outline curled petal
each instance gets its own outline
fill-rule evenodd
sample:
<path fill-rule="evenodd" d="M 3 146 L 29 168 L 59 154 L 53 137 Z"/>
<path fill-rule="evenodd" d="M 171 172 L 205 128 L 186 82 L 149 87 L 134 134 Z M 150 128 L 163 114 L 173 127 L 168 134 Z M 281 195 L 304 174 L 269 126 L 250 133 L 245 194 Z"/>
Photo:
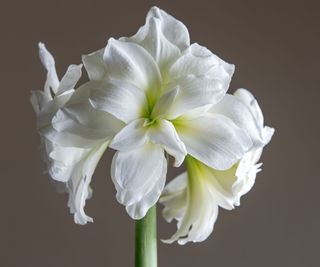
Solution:
<path fill-rule="evenodd" d="M 73 170 L 71 179 L 67 183 L 68 186 L 69 196 L 68 206 L 70 207 L 70 212 L 74 214 L 75 223 L 80 224 L 85 224 L 93 221 L 91 217 L 87 216 L 84 211 L 84 208 L 86 200 L 91 197 L 92 191 L 90 187 L 90 184 L 93 173 L 102 155 L 107 147 L 107 142 L 97 148 L 92 149 L 86 152 L 86 153 L 77 165 L 73 165 Z"/>
<path fill-rule="evenodd" d="M 52 182 L 56 188 L 60 193 L 68 193 L 69 197 L 68 204 L 70 211 L 74 216 L 75 223 L 84 225 L 88 222 L 92 222 L 92 218 L 85 214 L 84 210 L 86 199 L 90 198 L 92 194 L 92 189 L 90 188 L 90 184 L 93 173 L 102 155 L 107 148 L 108 142 L 92 148 L 86 149 L 72 147 L 63 147 L 44 139 L 43 141 L 42 150 L 45 160 L 48 165 L 48 170 L 52 180 Z"/>

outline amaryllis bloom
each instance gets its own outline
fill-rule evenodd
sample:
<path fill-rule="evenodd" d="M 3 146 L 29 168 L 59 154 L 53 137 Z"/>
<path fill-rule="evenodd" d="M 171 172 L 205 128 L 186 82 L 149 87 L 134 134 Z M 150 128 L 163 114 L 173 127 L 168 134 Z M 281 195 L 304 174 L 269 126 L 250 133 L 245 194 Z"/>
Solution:
<path fill-rule="evenodd" d="M 112 162 L 111 176 L 117 191 L 117 200 L 126 207 L 128 214 L 135 219 L 143 218 L 149 208 L 157 202 L 164 187 L 167 169 L 167 154 L 175 158 L 174 166 L 180 166 L 187 154 L 217 170 L 226 170 L 235 164 L 255 144 L 248 133 L 227 116 L 216 112 L 210 112 L 211 108 L 222 100 L 228 88 L 235 67 L 227 63 L 199 44 L 190 44 L 189 34 L 185 25 L 160 9 L 153 7 L 148 13 L 145 23 L 133 37 L 116 39 L 111 38 L 105 48 L 83 57 L 83 62 L 88 74 L 90 81 L 77 90 L 82 90 L 84 95 L 79 104 L 79 97 L 74 97 L 52 118 L 52 128 L 59 133 L 75 135 L 78 139 L 61 140 L 60 136 L 47 133 L 46 137 L 62 146 L 84 148 L 91 151 L 108 145 L 117 151 Z M 81 162 L 81 166 L 86 165 L 89 159 L 84 157 Z M 86 99 L 87 93 L 91 107 L 90 111 Z M 87 175 L 81 178 L 87 179 Z M 85 185 L 89 186 L 88 180 Z"/>
<path fill-rule="evenodd" d="M 176 218 L 178 231 L 169 239 L 163 241 L 170 243 L 176 241 L 180 244 L 184 244 L 189 241 L 198 242 L 205 240 L 211 233 L 218 215 L 218 209 L 219 207 L 229 210 L 240 204 L 240 197 L 248 192 L 254 184 L 257 172 L 260 171 L 261 163 L 258 163 L 264 146 L 270 141 L 275 130 L 264 125 L 262 112 L 254 97 L 246 89 L 239 89 L 232 95 L 227 94 L 221 102 L 207 111 L 212 114 L 219 114 L 229 118 L 249 135 L 254 145 L 247 153 L 229 169 L 225 170 L 217 170 L 190 156 L 186 158 L 186 171 L 171 181 L 166 187 L 160 200 L 165 207 L 163 211 L 164 218 L 169 222 Z"/>

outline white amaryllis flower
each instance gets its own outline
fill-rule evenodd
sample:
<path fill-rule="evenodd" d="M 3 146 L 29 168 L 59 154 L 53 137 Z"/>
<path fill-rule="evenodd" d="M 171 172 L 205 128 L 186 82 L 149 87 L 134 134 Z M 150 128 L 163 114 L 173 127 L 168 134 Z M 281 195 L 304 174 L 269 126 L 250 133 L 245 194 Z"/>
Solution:
<path fill-rule="evenodd" d="M 95 115 L 100 112 L 95 111 L 89 104 L 88 100 L 87 91 L 79 88 L 75 94 L 74 87 L 81 76 L 81 71 L 82 65 L 71 65 L 61 80 L 57 77 L 54 58 L 47 50 L 43 44 L 39 42 L 39 53 L 41 61 L 47 71 L 47 79 L 43 91 L 32 91 L 31 102 L 36 113 L 37 117 L 37 127 L 41 137 L 41 144 L 40 148 L 43 159 L 47 165 L 48 171 L 58 191 L 69 193 L 69 198 L 68 205 L 76 223 L 83 224 L 93 219 L 84 213 L 85 200 L 92 194 L 89 185 L 93 171 L 97 163 L 107 146 L 107 140 L 98 146 L 91 144 L 89 148 L 70 147 L 70 139 L 74 143 L 88 143 L 88 139 L 82 139 L 75 135 L 67 133 L 61 133 L 55 130 L 52 126 L 52 121 L 58 110 L 64 107 L 67 102 L 75 103 L 84 107 L 87 103 L 87 108 L 81 112 L 91 112 Z M 103 113 L 100 117 L 109 117 Z"/>
<path fill-rule="evenodd" d="M 113 159 L 111 173 L 117 192 L 117 200 L 123 204 L 131 217 L 137 219 L 143 218 L 149 208 L 156 203 L 164 187 L 167 168 L 165 152 L 175 158 L 174 166 L 179 166 L 183 161 L 187 153 L 210 166 L 220 170 L 228 169 L 247 152 L 253 144 L 249 135 L 229 118 L 221 114 L 208 112 L 211 106 L 220 102 L 226 93 L 235 67 L 227 63 L 199 44 L 190 44 L 189 34 L 185 25 L 160 9 L 152 7 L 147 16 L 146 22 L 135 35 L 129 38 L 109 39 L 106 48 L 83 57 L 83 61 L 91 81 L 84 85 L 90 92 L 90 102 L 96 111 L 112 115 L 125 125 L 113 138 L 109 146 L 117 151 Z M 100 121 L 100 126 L 91 122 L 97 119 L 89 112 L 82 117 L 83 109 L 81 105 L 66 106 L 59 111 L 53 120 L 53 128 L 60 133 L 69 133 L 90 140 L 96 144 L 109 140 L 110 136 L 104 136 L 98 127 L 114 127 L 111 121 Z M 85 142 L 77 145 L 86 147 L 91 146 Z M 60 142 L 54 138 L 50 140 Z"/>
<path fill-rule="evenodd" d="M 169 239 L 163 241 L 170 243 L 176 241 L 180 244 L 184 244 L 187 242 L 200 242 L 206 239 L 211 233 L 218 215 L 218 206 L 229 210 L 240 204 L 240 197 L 248 192 L 253 185 L 257 174 L 260 170 L 261 163 L 258 164 L 263 148 L 270 140 L 275 130 L 264 125 L 263 116 L 261 110 L 254 97 L 246 89 L 239 89 L 232 95 L 227 94 L 221 102 L 210 109 L 209 113 L 222 114 L 230 118 L 236 124 L 247 132 L 255 145 L 235 164 L 230 169 L 222 171 L 209 167 L 193 157 L 187 156 L 186 161 L 187 171 L 178 176 L 167 185 L 160 200 L 165 207 L 163 211 L 163 215 L 166 220 L 170 222 L 174 219 L 177 219 L 178 231 Z"/>

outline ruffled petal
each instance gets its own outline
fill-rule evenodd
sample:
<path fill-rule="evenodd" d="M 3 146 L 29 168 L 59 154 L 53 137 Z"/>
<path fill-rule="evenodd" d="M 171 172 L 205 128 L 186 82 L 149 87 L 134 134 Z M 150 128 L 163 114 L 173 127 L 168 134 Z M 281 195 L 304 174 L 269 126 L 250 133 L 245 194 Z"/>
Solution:
<path fill-rule="evenodd" d="M 261 171 L 262 163 L 258 163 L 262 152 L 262 148 L 258 149 L 255 149 L 245 154 L 238 164 L 234 172 L 234 176 L 237 178 L 235 182 L 232 186 L 233 193 L 235 197 L 235 205 L 238 206 L 240 205 L 240 198 L 244 195 L 248 193 L 254 185 L 257 173 Z"/>
<path fill-rule="evenodd" d="M 171 79 L 177 79 L 185 76 L 192 75 L 197 76 L 202 75 L 206 75 L 210 77 L 221 81 L 221 86 L 226 90 L 228 89 L 231 78 L 234 72 L 234 65 L 226 62 L 221 59 L 205 47 L 201 46 L 196 43 L 194 43 L 184 51 L 181 57 L 171 66 L 170 71 L 170 75 Z"/>
<path fill-rule="evenodd" d="M 133 85 L 124 81 L 112 80 L 107 82 L 101 83 L 90 83 L 90 102 L 94 108 L 107 112 L 126 123 L 128 123 L 134 120 L 139 118 L 148 111 L 148 103 L 145 94 L 145 92 Z"/>
<path fill-rule="evenodd" d="M 148 13 L 147 16 L 146 20 L 146 24 L 150 23 L 150 21 L 154 19 L 158 19 L 161 23 L 160 22 L 161 31 L 164 36 L 168 41 L 176 46 L 182 51 L 187 48 L 190 44 L 190 39 L 188 31 L 186 27 L 183 23 L 176 19 L 172 16 L 157 7 L 152 7 Z"/>
<path fill-rule="evenodd" d="M 225 62 L 213 54 L 207 49 L 197 44 L 192 44 L 170 68 L 170 81 L 166 86 L 166 90 L 171 90 L 171 88 L 179 88 L 179 92 L 172 107 L 168 118 L 173 119 L 193 109 L 201 107 L 205 105 L 218 103 L 224 96 L 229 86 L 234 70 L 234 66 Z"/>
<path fill-rule="evenodd" d="M 148 143 L 142 147 L 134 150 L 126 151 L 118 151 L 113 158 L 111 170 L 111 175 L 117 191 L 117 199 L 121 204 L 125 205 L 130 216 L 134 219 L 139 219 L 144 217 L 149 208 L 153 206 L 160 196 L 164 186 L 167 167 L 167 165 L 163 149 L 158 145 Z"/>
<path fill-rule="evenodd" d="M 180 138 L 186 146 L 188 153 L 205 164 L 213 168 L 220 170 L 225 170 L 230 168 L 234 164 L 253 146 L 250 138 L 245 131 L 236 126 L 229 118 L 217 114 L 204 116 L 191 120 L 181 119 L 173 122 Z"/>
<path fill-rule="evenodd" d="M 179 57 L 181 53 L 179 48 L 174 44 L 169 41 L 165 36 L 163 32 L 163 25 L 166 22 L 159 18 L 153 17 L 149 17 L 147 20 L 145 25 L 141 27 L 137 33 L 133 36 L 129 38 L 123 38 L 122 40 L 133 42 L 138 44 L 145 48 L 152 56 L 157 63 L 161 72 L 163 79 L 167 78 L 166 77 L 169 66 Z"/>

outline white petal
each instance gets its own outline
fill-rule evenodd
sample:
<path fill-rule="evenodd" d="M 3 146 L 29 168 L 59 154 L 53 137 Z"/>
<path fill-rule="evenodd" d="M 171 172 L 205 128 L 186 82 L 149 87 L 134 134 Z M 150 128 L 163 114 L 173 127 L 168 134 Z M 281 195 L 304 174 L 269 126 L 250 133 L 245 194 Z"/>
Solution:
<path fill-rule="evenodd" d="M 147 113 L 148 104 L 146 99 L 145 92 L 138 88 L 132 84 L 117 80 L 112 80 L 107 82 L 101 83 L 90 83 L 91 88 L 90 93 L 90 102 L 96 109 L 104 111 L 109 113 L 126 123 L 141 117 L 142 115 Z"/>
<path fill-rule="evenodd" d="M 152 7 L 148 13 L 147 16 L 146 21 L 148 25 L 149 20 L 150 21 L 154 18 L 160 19 L 161 23 L 161 31 L 168 41 L 177 46 L 181 51 L 187 48 L 190 44 L 190 40 L 188 31 L 185 25 L 164 11 L 160 9 L 157 7 Z"/>
<path fill-rule="evenodd" d="M 44 67 L 46 68 L 47 72 L 47 79 L 46 81 L 44 90 L 48 97 L 51 97 L 50 87 L 53 92 L 55 94 L 59 85 L 59 79 L 58 79 L 55 67 L 55 61 L 53 57 L 49 51 L 48 51 L 43 43 L 39 42 L 38 47 L 39 45 L 39 53 L 40 59 Z"/>
<path fill-rule="evenodd" d="M 126 210 L 130 216 L 131 217 L 135 219 L 140 219 L 144 217 L 149 209 L 150 208 L 156 204 L 158 200 L 165 185 L 165 181 L 167 169 L 167 162 L 165 158 L 163 158 L 163 165 L 161 177 L 158 180 L 145 196 L 139 201 L 134 203 L 134 204 L 126 206 Z"/>
<path fill-rule="evenodd" d="M 255 147 L 258 147 L 264 145 L 264 139 L 262 133 L 263 125 L 262 128 L 260 124 L 257 120 L 253 112 L 237 97 L 232 95 L 226 94 L 224 98 L 217 104 L 212 106 L 209 112 L 216 114 L 221 114 L 229 118 L 239 127 L 247 132 L 251 138 Z"/>
<path fill-rule="evenodd" d="M 163 31 L 162 33 L 163 23 L 164 23 L 160 18 L 150 17 L 144 26 L 140 28 L 138 32 L 133 36 L 129 38 L 123 38 L 123 40 L 134 42 L 140 45 L 146 49 L 152 56 L 157 63 L 164 79 L 167 74 L 167 71 L 170 64 L 174 62 L 180 55 L 180 51 L 178 47 L 172 43 L 165 37 Z"/>
<path fill-rule="evenodd" d="M 82 58 L 83 63 L 88 74 L 89 79 L 93 81 L 99 81 L 103 80 L 107 78 L 107 71 L 105 63 L 103 60 L 104 48 L 87 55 L 83 55 Z"/>
<path fill-rule="evenodd" d="M 178 221 L 176 233 L 169 239 L 162 241 L 166 243 L 171 243 L 177 240 L 179 244 L 184 244 L 187 242 L 200 242 L 206 239 L 211 233 L 218 214 L 218 205 L 209 184 L 207 184 L 206 177 L 199 177 L 203 174 L 198 169 L 192 169 L 187 176 L 183 174 L 174 179 L 164 190 L 164 194 L 161 198 L 160 202 L 165 205 L 164 214 L 169 221 L 174 218 Z"/>
<path fill-rule="evenodd" d="M 237 179 L 235 173 L 237 169 L 237 163 L 229 169 L 222 171 L 216 170 L 205 165 L 201 163 L 199 163 L 203 177 L 203 178 L 207 180 L 208 190 L 210 190 L 212 195 L 213 195 L 218 206 L 231 211 L 234 207 L 235 199 L 238 198 L 234 194 L 233 186 Z"/>
<path fill-rule="evenodd" d="M 187 153 L 186 148 L 184 144 L 180 139 L 172 123 L 166 120 L 157 121 L 155 126 L 151 127 L 148 132 L 151 141 L 156 144 L 160 144 L 167 152 L 169 154 L 175 158 L 174 166 L 178 167 L 182 164 Z"/>
<path fill-rule="evenodd" d="M 176 98 L 179 93 L 179 88 L 177 87 L 163 94 L 157 102 L 152 111 L 151 116 L 153 118 L 165 118 L 169 114 L 173 104 L 174 103 Z"/>
<path fill-rule="evenodd" d="M 38 90 L 36 91 L 31 91 L 31 94 L 30 101 L 35 112 L 38 115 L 42 109 L 47 103 L 51 101 L 51 98 L 47 97 L 49 96 L 42 91 Z"/>
<path fill-rule="evenodd" d="M 188 153 L 197 159 L 209 166 L 219 170 L 224 170 L 229 168 L 247 152 L 251 148 L 252 144 L 250 137 L 243 130 L 237 127 L 229 118 L 217 114 L 204 116 L 193 120 L 188 120 L 174 121 L 174 124 L 180 138 L 186 146 Z"/>
<path fill-rule="evenodd" d="M 160 73 L 155 61 L 151 56 L 145 49 L 138 45 L 130 42 L 119 41 L 112 38 L 108 40 L 108 44 L 105 50 L 103 58 L 111 78 L 128 82 L 133 84 L 139 88 L 148 91 L 152 86 L 154 90 L 160 88 Z"/>
<path fill-rule="evenodd" d="M 47 127 L 51 127 L 51 122 L 53 117 L 61 107 L 62 107 L 69 101 L 72 96 L 74 92 L 74 90 L 70 90 L 60 95 L 56 95 L 53 99 L 48 101 L 49 102 L 42 103 L 42 105 L 37 117 L 37 125 L 39 131 L 43 128 Z"/>
<path fill-rule="evenodd" d="M 59 132 L 66 132 L 70 133 L 74 135 L 78 135 L 84 138 L 94 140 L 111 139 L 116 132 L 113 128 L 112 121 L 110 118 L 111 116 L 107 114 L 101 112 L 93 111 L 89 112 L 91 106 L 83 104 L 79 104 L 77 105 L 70 105 L 59 110 L 52 120 L 52 124 L 53 128 Z M 116 128 L 118 126 L 116 123 Z"/>
<path fill-rule="evenodd" d="M 87 216 L 84 211 L 85 204 L 86 200 L 92 195 L 90 184 L 93 173 L 102 155 L 107 147 L 107 143 L 104 143 L 100 147 L 89 150 L 85 153 L 80 161 L 76 165 L 72 165 L 69 167 L 73 168 L 72 172 L 72 176 L 68 183 L 69 198 L 68 205 L 70 208 L 70 212 L 74 214 L 74 219 L 77 224 L 85 224 L 93 221 L 91 217 Z"/>
<path fill-rule="evenodd" d="M 267 126 L 266 125 L 263 129 L 262 135 L 263 137 L 264 143 L 265 145 L 269 143 L 270 142 L 273 135 L 274 135 L 275 129 Z"/>
<path fill-rule="evenodd" d="M 190 110 L 201 107 L 205 105 L 218 103 L 223 97 L 229 86 L 234 69 L 234 66 L 225 62 L 213 54 L 207 49 L 197 44 L 192 44 L 170 68 L 170 80 L 166 87 L 166 91 L 172 88 L 179 88 L 179 93 L 170 111 L 170 115 L 168 118 L 173 119 L 181 115 Z"/>
<path fill-rule="evenodd" d="M 155 204 L 161 193 L 165 182 L 166 166 L 166 161 L 163 150 L 159 145 L 154 145 L 149 143 L 139 149 L 128 151 L 118 151 L 113 158 L 111 170 L 111 175 L 117 191 L 116 197 L 119 202 L 127 207 L 130 216 L 135 219 L 139 219 L 143 217 L 149 208 Z"/>
<path fill-rule="evenodd" d="M 165 206 L 162 212 L 163 216 L 167 222 L 171 222 L 174 219 L 181 220 L 185 212 L 187 205 L 187 194 L 188 176 L 186 171 L 175 178 L 166 185 L 164 189 L 159 202 Z"/>
<path fill-rule="evenodd" d="M 257 101 L 254 97 L 248 90 L 244 89 L 238 89 L 234 94 L 233 98 L 229 97 L 225 101 L 226 103 L 223 102 L 218 104 L 219 109 L 221 110 L 235 122 L 239 127 L 244 129 L 248 132 L 252 139 L 256 148 L 262 147 L 269 143 L 274 133 L 274 129 L 270 127 L 264 125 L 264 121 L 263 114 L 259 105 Z M 225 107 L 221 108 L 223 104 Z M 215 110 L 215 107 L 212 108 Z M 241 102 L 241 104 L 238 103 Z M 242 107 L 245 106 L 245 108 Z"/>
<path fill-rule="evenodd" d="M 262 163 L 257 163 L 260 158 L 262 152 L 262 148 L 258 148 L 260 149 L 255 149 L 245 154 L 243 158 L 240 161 L 234 173 L 237 178 L 235 182 L 232 186 L 233 193 L 235 196 L 235 205 L 240 206 L 240 198 L 244 195 L 249 192 L 254 185 L 257 173 L 260 172 Z"/>
<path fill-rule="evenodd" d="M 96 147 L 92 147 L 88 149 L 64 147 L 62 147 L 45 139 L 41 149 L 45 156 L 45 160 L 48 165 L 50 175 L 52 179 L 51 181 L 60 193 L 68 193 L 69 195 L 68 206 L 70 207 L 70 211 L 74 216 L 75 223 L 81 224 L 85 224 L 88 222 L 92 222 L 92 218 L 85 214 L 84 209 L 86 199 L 90 198 L 92 194 L 92 191 L 89 185 L 91 180 L 92 175 L 97 164 L 103 153 L 107 149 L 108 142 L 100 144 Z"/>
<path fill-rule="evenodd" d="M 205 106 L 205 105 L 214 104 L 218 102 L 222 99 L 225 94 L 226 89 L 219 80 L 213 79 L 206 76 L 197 76 L 189 75 L 176 80 L 168 85 L 169 87 L 178 88 L 180 89 L 169 111 L 169 115 L 167 117 L 170 119 L 174 119 L 193 109 Z"/>
<path fill-rule="evenodd" d="M 256 122 L 260 128 L 262 128 L 264 124 L 264 120 L 262 111 L 256 99 L 255 98 L 248 90 L 240 88 L 241 89 L 236 90 L 234 94 L 234 96 L 235 96 L 247 106 L 250 110 L 256 121 Z"/>
<path fill-rule="evenodd" d="M 73 168 L 77 163 L 81 161 L 81 159 L 85 157 L 88 152 L 88 149 L 84 149 L 75 147 L 63 147 L 51 142 L 48 140 L 46 141 L 51 143 L 51 150 L 48 154 L 50 162 L 49 174 L 54 180 L 62 182 L 66 182 L 72 178 Z"/>
<path fill-rule="evenodd" d="M 65 74 L 62 78 L 61 80 L 58 88 L 56 94 L 59 95 L 71 89 L 75 89 L 74 88 L 76 84 L 79 80 L 82 74 L 81 70 L 82 68 L 82 64 L 78 65 L 70 65 L 67 70 Z"/>
<path fill-rule="evenodd" d="M 199 76 L 200 75 L 207 75 L 214 79 L 220 80 L 223 84 L 226 91 L 228 87 L 232 76 L 234 71 L 234 65 L 228 63 L 224 61 L 210 51 L 206 48 L 195 43 L 190 46 L 175 63 L 171 66 L 170 71 L 170 75 L 172 79 L 177 78 L 183 77 L 189 75 Z"/>
<path fill-rule="evenodd" d="M 148 128 L 144 127 L 145 122 L 145 119 L 139 119 L 134 121 L 133 121 L 127 125 L 115 135 L 110 144 L 110 147 L 116 150 L 125 151 L 126 151 L 139 148 L 145 144 L 149 139 L 147 135 L 147 129 Z"/>

